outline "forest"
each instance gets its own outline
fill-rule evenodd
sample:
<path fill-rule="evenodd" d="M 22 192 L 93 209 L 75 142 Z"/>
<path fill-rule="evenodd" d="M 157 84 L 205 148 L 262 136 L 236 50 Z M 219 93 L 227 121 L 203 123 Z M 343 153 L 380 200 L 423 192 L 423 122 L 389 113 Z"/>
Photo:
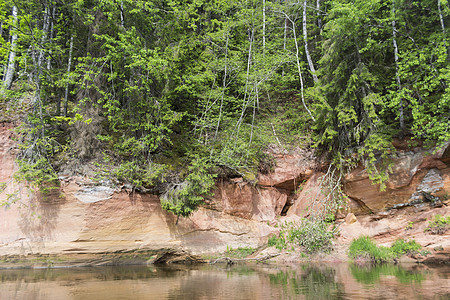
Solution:
<path fill-rule="evenodd" d="M 382 187 L 389 173 L 389 157 L 393 154 L 392 138 L 398 138 L 426 146 L 440 145 L 450 140 L 450 35 L 450 3 L 446 0 L 319 0 L 291 1 L 248 0 L 240 1 L 210 0 L 53 0 L 1 0 L 0 5 L 0 73 L 2 80 L 0 92 L 0 121 L 19 123 L 18 179 L 44 189 L 56 185 L 61 174 L 88 174 L 100 182 L 130 186 L 133 190 L 159 194 L 163 208 L 186 217 L 210 194 L 218 178 L 242 177 L 249 182 L 255 182 L 257 173 L 269 172 L 274 167 L 270 149 L 309 148 L 336 168 L 334 176 L 359 163 L 365 165 L 373 181 Z"/>

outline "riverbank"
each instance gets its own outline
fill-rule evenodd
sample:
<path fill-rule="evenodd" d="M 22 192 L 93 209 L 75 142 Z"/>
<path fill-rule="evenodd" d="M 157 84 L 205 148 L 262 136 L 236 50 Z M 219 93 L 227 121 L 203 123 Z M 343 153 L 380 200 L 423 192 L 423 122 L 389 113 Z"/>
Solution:
<path fill-rule="evenodd" d="M 3 124 L 0 128 L 0 183 L 5 183 L 0 194 L 0 202 L 4 206 L 0 211 L 0 259 L 12 265 L 24 258 L 27 266 L 32 266 L 32 260 L 38 260 L 37 266 L 53 265 L 66 260 L 77 264 L 92 260 L 92 265 L 109 263 L 119 261 L 130 253 L 146 253 L 142 259 L 131 258 L 130 262 L 149 263 L 154 255 L 160 262 L 189 261 L 202 261 L 209 255 L 219 256 L 229 249 L 252 248 L 262 255 L 276 253 L 276 248 L 266 248 L 269 238 L 279 234 L 282 224 L 301 222 L 302 218 L 308 216 L 309 207 L 316 201 L 324 201 L 321 180 L 326 166 L 315 160 L 311 152 L 300 150 L 289 153 L 272 153 L 276 163 L 271 173 L 258 175 L 257 182 L 249 183 L 240 178 L 223 178 L 217 181 L 214 195 L 208 198 L 202 207 L 187 217 L 177 217 L 161 208 L 160 200 L 157 195 L 136 192 L 125 186 L 114 186 L 107 182 L 95 180 L 91 177 L 71 174 L 59 174 L 60 188 L 45 196 L 13 180 L 13 175 L 17 168 L 15 161 L 15 140 L 12 123 L 8 126 Z M 449 204 L 450 168 L 450 146 L 449 142 L 446 147 L 429 152 L 421 148 L 398 147 L 398 152 L 393 157 L 393 172 L 383 192 L 378 185 L 372 184 L 365 169 L 361 165 L 348 173 L 342 181 L 343 196 L 348 200 L 344 209 L 337 213 L 335 223 L 338 227 L 338 233 L 332 244 L 334 250 L 329 254 L 310 256 L 301 248 L 287 248 L 273 260 L 281 263 L 307 260 L 336 261 L 348 261 L 347 250 L 352 240 L 363 235 L 371 237 L 377 245 L 389 246 L 397 239 L 414 240 L 422 246 L 424 255 L 412 257 L 415 261 L 427 263 L 443 263 L 449 261 L 450 245 L 450 233 L 434 234 L 425 228 L 438 216 L 450 216 Z"/>

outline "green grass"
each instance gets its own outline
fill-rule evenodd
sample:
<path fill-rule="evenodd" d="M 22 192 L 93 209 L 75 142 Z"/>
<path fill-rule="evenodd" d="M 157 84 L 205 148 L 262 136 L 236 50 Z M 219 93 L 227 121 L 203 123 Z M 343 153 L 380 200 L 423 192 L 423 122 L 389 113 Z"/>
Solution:
<path fill-rule="evenodd" d="M 401 256 L 406 254 L 410 254 L 418 251 L 421 247 L 418 243 L 413 240 L 407 241 L 399 239 L 394 242 L 391 247 L 378 246 L 367 236 L 363 236 L 359 238 L 354 240 L 353 240 L 350 246 L 349 251 L 349 256 L 353 259 L 360 258 L 368 259 L 375 262 L 387 262 Z"/>
<path fill-rule="evenodd" d="M 349 256 L 353 258 L 364 258 L 369 259 L 376 262 L 385 262 L 393 258 L 392 253 L 389 248 L 383 246 L 379 247 L 367 236 L 364 236 L 357 239 L 353 240 L 350 246 L 349 251 Z"/>
<path fill-rule="evenodd" d="M 225 253 L 228 257 L 233 258 L 240 259 L 245 258 L 250 255 L 254 253 L 256 250 L 256 249 L 249 247 L 241 247 L 234 249 L 230 247 L 227 247 L 227 251 Z"/>

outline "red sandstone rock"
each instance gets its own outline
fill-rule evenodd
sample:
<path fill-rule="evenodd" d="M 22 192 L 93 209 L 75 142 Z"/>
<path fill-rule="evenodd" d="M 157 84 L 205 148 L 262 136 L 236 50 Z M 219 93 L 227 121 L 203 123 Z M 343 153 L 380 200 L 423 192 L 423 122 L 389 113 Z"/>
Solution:
<path fill-rule="evenodd" d="M 280 155 L 276 156 L 276 166 L 273 172 L 266 174 L 258 174 L 258 185 L 268 187 L 274 187 L 292 192 L 296 190 L 297 186 L 312 175 L 313 164 L 310 159 L 303 154 L 297 154 L 293 155 Z"/>
<path fill-rule="evenodd" d="M 357 220 L 356 216 L 352 213 L 348 213 L 346 217 L 345 218 L 345 223 L 349 224 L 353 224 L 353 223 L 357 222 Z"/>
<path fill-rule="evenodd" d="M 320 186 L 320 182 L 321 178 L 324 174 L 320 172 L 318 173 L 314 173 L 302 187 L 302 189 L 294 198 L 294 203 L 289 209 L 287 213 L 288 217 L 289 216 L 295 215 L 303 217 L 309 213 L 309 209 L 313 204 L 314 202 L 317 203 L 321 202 L 325 196 L 322 192 Z"/>

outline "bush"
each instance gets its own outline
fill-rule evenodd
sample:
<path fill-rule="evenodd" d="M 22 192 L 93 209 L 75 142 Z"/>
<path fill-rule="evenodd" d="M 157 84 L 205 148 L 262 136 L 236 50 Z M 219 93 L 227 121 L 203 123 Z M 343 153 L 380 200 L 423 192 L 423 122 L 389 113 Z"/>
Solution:
<path fill-rule="evenodd" d="M 328 229 L 329 225 L 323 221 L 319 220 L 313 221 L 314 220 L 303 219 L 300 224 L 292 223 L 287 223 L 282 226 L 279 236 L 274 235 L 269 238 L 268 242 L 268 246 L 274 246 L 280 250 L 285 249 L 289 243 L 301 246 L 309 253 L 315 253 L 321 251 L 330 251 L 332 244 L 332 240 L 334 236 L 334 231 Z"/>
<path fill-rule="evenodd" d="M 438 214 L 436 214 L 434 220 L 430 221 L 428 225 L 425 230 L 425 232 L 429 231 L 433 234 L 444 234 L 450 227 L 450 216 L 444 217 Z"/>
<path fill-rule="evenodd" d="M 392 251 L 397 257 L 405 254 L 409 254 L 416 253 L 420 248 L 421 250 L 421 245 L 419 244 L 414 240 L 406 241 L 402 239 L 398 239 L 392 244 L 390 248 Z"/>
<path fill-rule="evenodd" d="M 299 226 L 292 227 L 289 231 L 288 238 L 290 242 L 296 243 L 304 247 L 308 253 L 314 253 L 320 251 L 330 251 L 332 243 L 331 242 L 334 236 L 334 232 L 329 230 L 328 229 L 328 224 L 321 220 L 312 221 L 314 220 L 303 219 L 303 220 Z"/>
<path fill-rule="evenodd" d="M 268 246 L 271 247 L 273 246 L 278 249 L 281 250 L 286 248 L 286 242 L 283 231 L 281 231 L 279 236 L 275 235 L 273 235 L 269 238 L 268 242 Z"/>

